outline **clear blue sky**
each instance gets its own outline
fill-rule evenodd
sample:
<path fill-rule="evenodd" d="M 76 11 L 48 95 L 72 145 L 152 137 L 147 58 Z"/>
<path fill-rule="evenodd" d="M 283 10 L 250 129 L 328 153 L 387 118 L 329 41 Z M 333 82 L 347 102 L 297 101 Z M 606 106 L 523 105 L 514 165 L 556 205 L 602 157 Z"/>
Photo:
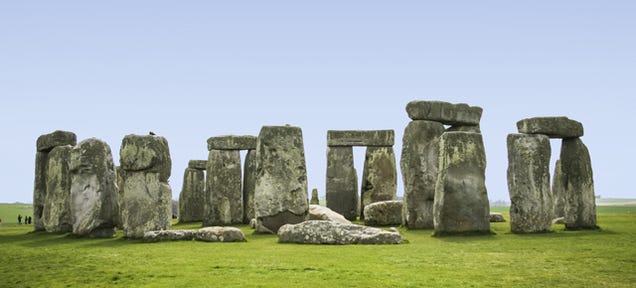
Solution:
<path fill-rule="evenodd" d="M 508 199 L 506 176 L 507 161 L 506 134 L 516 132 L 515 122 L 526 117 L 563 115 L 583 122 L 585 130 L 584 142 L 588 145 L 593 163 L 596 193 L 608 197 L 636 197 L 632 182 L 634 155 L 633 113 L 636 107 L 636 1 L 310 1 L 157 1 L 5 1 L 0 4 L 0 121 L 4 137 L 0 143 L 0 202 L 32 202 L 36 137 L 57 129 L 74 131 L 80 140 L 94 136 L 110 143 L 116 163 L 123 136 L 130 133 L 146 134 L 150 130 L 168 138 L 173 162 L 171 181 L 173 198 L 177 200 L 188 159 L 207 159 L 206 138 L 226 134 L 258 134 L 261 126 L 291 124 L 303 128 L 308 170 L 309 189 L 316 187 L 324 195 L 327 129 L 393 129 L 397 132 L 395 150 L 399 160 L 403 131 L 409 121 L 404 106 L 413 99 L 463 102 L 483 107 L 482 129 L 487 152 L 487 187 L 491 200 Z M 364 149 L 356 149 L 356 166 L 361 174 Z M 554 141 L 553 154 L 558 155 L 558 141 Z M 403 194 L 400 177 L 398 194 Z"/>

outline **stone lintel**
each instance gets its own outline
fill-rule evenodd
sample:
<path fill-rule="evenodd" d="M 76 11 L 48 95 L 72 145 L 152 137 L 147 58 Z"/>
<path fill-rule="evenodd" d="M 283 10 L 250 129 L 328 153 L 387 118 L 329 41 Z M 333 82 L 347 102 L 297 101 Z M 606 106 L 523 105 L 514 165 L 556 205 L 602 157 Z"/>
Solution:
<path fill-rule="evenodd" d="M 481 107 L 471 106 L 463 103 L 457 104 L 439 101 L 412 101 L 407 104 L 406 109 L 408 116 L 413 120 L 426 120 L 439 122 L 446 125 L 479 125 L 483 110 Z"/>
<path fill-rule="evenodd" d="M 562 116 L 560 117 L 537 117 L 524 119 L 517 122 L 517 126 L 519 133 L 530 134 L 541 134 L 546 135 L 551 138 L 561 138 L 565 139 L 570 138 L 577 138 L 584 135 L 583 125 L 579 122 Z"/>
<path fill-rule="evenodd" d="M 189 168 L 200 170 L 206 170 L 207 160 L 190 160 L 188 164 L 188 168 Z"/>
<path fill-rule="evenodd" d="M 248 135 L 241 136 L 233 135 L 226 135 L 222 136 L 211 137 L 207 140 L 208 146 L 208 150 L 252 150 L 256 149 L 256 143 L 257 137 Z"/>
<path fill-rule="evenodd" d="M 327 145 L 331 147 L 346 146 L 368 146 L 391 147 L 394 145 L 394 130 L 328 130 L 327 135 Z"/>

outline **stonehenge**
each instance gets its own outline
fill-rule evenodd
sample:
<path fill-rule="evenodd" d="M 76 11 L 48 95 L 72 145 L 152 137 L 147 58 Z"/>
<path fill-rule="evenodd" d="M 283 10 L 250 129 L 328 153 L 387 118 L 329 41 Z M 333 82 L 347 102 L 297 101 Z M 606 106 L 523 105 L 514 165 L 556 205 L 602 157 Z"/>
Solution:
<path fill-rule="evenodd" d="M 511 198 L 511 208 L 510 213 L 511 231 L 515 233 L 532 233 L 549 231 L 554 218 L 564 217 L 566 229 L 597 229 L 593 176 L 589 151 L 580 138 L 584 135 L 583 126 L 580 122 L 563 117 L 536 117 L 521 120 L 517 122 L 518 134 L 509 134 L 508 139 L 508 157 L 509 161 L 508 176 L 509 193 Z M 551 190 L 549 172 L 550 150 L 549 138 L 562 139 L 560 158 L 556 162 Z"/>
<path fill-rule="evenodd" d="M 211 137 L 207 140 L 209 153 L 206 168 L 206 174 L 204 198 L 203 226 L 212 226 L 245 223 L 251 219 L 253 211 L 253 183 L 253 160 L 252 151 L 256 149 L 256 136 L 242 136 L 228 135 L 224 136 Z M 248 150 L 245 165 L 245 178 L 242 177 L 240 150 Z"/>
<path fill-rule="evenodd" d="M 296 224 L 288 224 L 281 227 L 278 232 L 279 242 L 284 243 L 313 244 L 328 244 L 337 245 L 360 244 L 400 244 L 404 241 L 401 235 L 397 230 L 389 231 L 376 228 L 353 224 L 344 224 L 334 221 L 312 220 Z"/>
<path fill-rule="evenodd" d="M 179 222 L 194 222 L 203 220 L 205 193 L 204 195 L 205 180 L 206 160 L 190 160 L 188 166 L 185 170 L 184 175 L 181 193 L 179 195 Z"/>
<path fill-rule="evenodd" d="M 339 131 L 330 129 L 327 133 L 327 146 L 326 199 L 327 207 L 340 214 L 349 220 L 355 220 L 358 215 L 363 219 L 364 206 L 381 201 L 394 200 L 397 192 L 397 175 L 395 155 L 393 151 L 394 137 L 394 130 L 349 130 Z M 353 146 L 366 146 L 366 149 L 360 197 L 358 199 L 357 184 L 357 173 L 353 164 Z"/>
<path fill-rule="evenodd" d="M 73 227 L 73 218 L 71 212 L 71 178 L 70 165 L 72 145 L 56 146 L 48 153 L 48 159 L 46 177 L 46 189 L 47 193 L 42 216 L 42 222 L 46 231 L 56 233 L 71 232 Z"/>

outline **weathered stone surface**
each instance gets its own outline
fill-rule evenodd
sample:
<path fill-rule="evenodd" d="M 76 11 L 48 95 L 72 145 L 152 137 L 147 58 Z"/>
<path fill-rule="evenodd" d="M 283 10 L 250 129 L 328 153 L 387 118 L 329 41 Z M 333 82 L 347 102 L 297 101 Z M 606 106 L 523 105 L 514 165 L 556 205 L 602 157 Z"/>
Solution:
<path fill-rule="evenodd" d="M 505 222 L 505 220 L 504 216 L 500 213 L 494 212 L 490 212 L 489 217 L 489 222 Z"/>
<path fill-rule="evenodd" d="M 117 228 L 122 229 L 123 229 L 122 213 L 123 205 L 122 201 L 124 200 L 123 193 L 124 182 L 125 176 L 125 170 L 122 169 L 121 166 L 115 166 L 116 181 L 117 187 L 117 201 L 119 209 L 117 217 L 116 226 Z"/>
<path fill-rule="evenodd" d="M 345 224 L 351 224 L 351 222 L 345 218 L 345 217 L 326 207 L 311 204 L 309 207 L 309 211 L 308 215 L 307 220 L 326 220 L 333 221 Z"/>
<path fill-rule="evenodd" d="M 353 224 L 344 224 L 332 221 L 325 221 L 316 220 L 303 222 L 299 224 L 288 224 L 281 227 L 278 232 L 279 242 L 284 243 L 315 244 L 335 244 L 339 245 L 350 244 L 399 244 L 403 242 L 402 237 L 397 230 L 391 231 L 386 231 L 381 229 Z"/>
<path fill-rule="evenodd" d="M 550 141 L 548 136 L 542 135 L 516 134 L 509 134 L 507 138 L 508 159 L 509 163 L 507 173 L 509 195 L 511 200 L 510 213 L 510 224 L 512 233 L 533 233 L 550 231 L 554 204 L 550 187 L 550 175 L 549 168 L 551 153 Z"/>
<path fill-rule="evenodd" d="M 327 133 L 327 145 L 330 147 L 347 146 L 369 146 L 392 147 L 394 144 L 394 130 L 330 130 Z"/>
<path fill-rule="evenodd" d="M 95 138 L 91 138 L 78 143 L 71 151 L 70 167 L 71 177 L 71 210 L 73 217 L 73 233 L 78 235 L 92 237 L 114 237 L 119 212 L 115 168 L 110 147 L 107 143 Z"/>
<path fill-rule="evenodd" d="M 204 212 L 205 194 L 204 190 L 205 184 L 205 178 L 204 171 L 193 168 L 185 168 L 184 177 L 181 192 L 179 196 L 179 222 L 189 222 L 202 221 Z"/>
<path fill-rule="evenodd" d="M 395 200 L 397 191 L 397 176 L 395 155 L 392 147 L 368 147 L 366 150 L 361 191 L 361 212 L 363 212 L 365 206 L 375 202 Z M 365 216 L 361 214 L 361 220 Z"/>
<path fill-rule="evenodd" d="M 125 171 L 141 171 L 158 173 L 161 182 L 167 182 L 170 176 L 171 170 L 171 160 L 168 142 L 164 137 L 152 135 L 137 135 L 131 134 L 124 137 L 120 150 L 120 164 Z"/>
<path fill-rule="evenodd" d="M 77 144 L 77 140 L 76 136 L 73 132 L 57 130 L 51 133 L 42 135 L 37 139 L 36 143 L 36 147 L 38 152 L 47 152 L 51 151 L 55 147 L 68 145 L 73 146 Z"/>
<path fill-rule="evenodd" d="M 206 170 L 207 164 L 207 160 L 190 160 L 188 164 L 188 168 L 200 170 Z"/>
<path fill-rule="evenodd" d="M 337 213 L 342 215 L 349 220 L 355 220 L 359 213 L 358 208 L 359 204 L 358 195 L 358 179 L 356 170 L 354 166 L 353 151 L 353 147 L 327 147 L 326 192 L 326 206 Z"/>
<path fill-rule="evenodd" d="M 583 125 L 580 122 L 563 117 L 536 117 L 521 120 L 517 122 L 517 126 L 519 133 L 532 134 L 541 134 L 549 136 L 551 138 L 576 138 L 584 135 Z"/>
<path fill-rule="evenodd" d="M 214 226 L 212 227 L 206 227 L 198 230 L 196 236 L 196 240 L 207 242 L 246 242 L 243 232 L 239 229 L 234 227 L 226 227 Z"/>
<path fill-rule="evenodd" d="M 454 125 L 456 126 L 452 126 L 446 129 L 446 132 L 466 132 L 481 133 L 480 125 Z"/>
<path fill-rule="evenodd" d="M 552 192 L 554 203 L 554 218 L 565 217 L 565 208 L 566 204 L 565 191 L 567 183 L 565 181 L 566 179 L 563 174 L 562 169 L 561 161 L 557 159 L 555 166 L 553 176 L 552 188 Z"/>
<path fill-rule="evenodd" d="M 409 123 L 405 130 L 403 138 L 402 154 L 400 162 L 402 177 L 404 185 L 403 206 L 403 225 L 410 229 L 433 229 L 433 208 L 435 192 L 435 184 L 437 179 L 439 148 L 439 138 L 444 132 L 444 126 L 438 122 L 420 120 L 416 120 Z"/>
<path fill-rule="evenodd" d="M 441 136 L 438 175 L 434 205 L 434 223 L 435 235 L 439 236 L 448 234 L 465 233 L 490 233 L 489 214 L 489 204 L 485 182 L 485 175 L 486 161 L 482 135 L 477 133 L 461 132 L 446 132 Z"/>
<path fill-rule="evenodd" d="M 47 166 L 48 164 L 48 152 L 36 152 L 35 163 L 34 191 L 33 194 L 33 213 L 34 231 L 41 231 L 45 230 L 44 223 L 42 217 L 44 212 L 44 208 L 46 200 L 46 174 L 48 170 Z"/>
<path fill-rule="evenodd" d="M 73 221 L 71 211 L 71 176 L 69 168 L 72 146 L 66 145 L 64 146 L 57 146 L 50 151 L 48 156 L 49 160 L 47 165 L 46 188 L 47 194 L 44 207 L 42 220 L 46 231 L 58 233 L 71 232 L 73 227 Z"/>
<path fill-rule="evenodd" d="M 312 188 L 312 196 L 310 201 L 310 205 L 319 205 L 318 191 L 315 187 L 313 190 Z"/>
<path fill-rule="evenodd" d="M 565 223 L 566 229 L 597 229 L 595 196 L 594 187 L 593 174 L 589 152 L 582 140 L 578 138 L 572 139 L 563 139 L 560 156 L 565 186 Z"/>
<path fill-rule="evenodd" d="M 558 217 L 554 219 L 553 218 L 552 224 L 555 225 L 555 224 L 558 225 L 562 225 L 566 224 L 565 222 L 565 218 L 563 217 Z"/>
<path fill-rule="evenodd" d="M 402 201 L 393 200 L 391 201 L 384 201 L 372 203 L 368 205 L 364 208 L 364 219 L 365 225 L 377 226 L 402 225 L 402 211 L 403 205 Z"/>
<path fill-rule="evenodd" d="M 302 222 L 305 218 L 308 210 L 307 187 L 307 176 L 302 131 L 299 127 L 285 126 L 264 126 L 261 130 L 257 142 L 256 155 L 257 161 L 255 195 L 255 213 L 257 221 L 256 232 L 263 232 L 276 233 L 282 225 Z"/>
<path fill-rule="evenodd" d="M 248 224 L 253 219 L 255 219 L 255 205 L 254 200 L 255 202 L 256 162 L 256 155 L 255 150 L 250 150 L 246 152 L 246 157 L 244 162 L 243 177 L 243 223 Z"/>
<path fill-rule="evenodd" d="M 203 221 L 203 226 L 210 226 L 243 223 L 243 213 L 241 167 L 240 150 L 216 150 L 214 149 L 209 152 L 207 171 L 206 186 L 205 192 L 206 196 Z"/>
<path fill-rule="evenodd" d="M 448 125 L 479 125 L 483 109 L 476 106 L 470 106 L 466 104 L 454 104 L 446 102 L 436 101 L 412 101 L 407 104 L 406 109 L 409 117 L 413 120 L 427 120 L 439 122 Z"/>
<path fill-rule="evenodd" d="M 194 239 L 198 231 L 192 230 L 159 230 L 157 231 L 149 231 L 144 234 L 143 238 L 143 242 L 155 242 L 176 241 L 190 241 Z"/>
<path fill-rule="evenodd" d="M 207 140 L 208 146 L 208 150 L 252 150 L 256 149 L 257 137 L 253 136 L 242 136 L 230 135 L 221 136 L 211 137 Z"/>
<path fill-rule="evenodd" d="M 126 171 L 123 187 L 120 187 L 123 191 L 121 219 L 124 233 L 124 237 L 133 238 L 142 238 L 145 232 L 156 230 L 168 230 L 171 226 L 171 199 L 172 195 L 171 188 L 167 183 L 160 181 L 160 177 L 159 173 L 147 172 L 136 172 Z"/>

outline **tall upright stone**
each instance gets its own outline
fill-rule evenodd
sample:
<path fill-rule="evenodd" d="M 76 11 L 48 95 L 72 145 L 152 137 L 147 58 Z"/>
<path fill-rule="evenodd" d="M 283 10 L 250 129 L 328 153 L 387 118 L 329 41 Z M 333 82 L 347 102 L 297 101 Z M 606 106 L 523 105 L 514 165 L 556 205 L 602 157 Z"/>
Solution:
<path fill-rule="evenodd" d="M 566 229 L 597 229 L 594 187 L 593 174 L 589 152 L 587 148 L 580 138 L 573 138 L 571 139 L 564 139 L 562 143 L 560 159 L 565 186 L 565 222 Z"/>
<path fill-rule="evenodd" d="M 40 135 L 36 141 L 36 151 L 33 203 L 33 214 L 34 230 L 39 231 L 46 230 L 42 218 L 47 195 L 46 186 L 48 166 L 48 154 L 54 147 L 68 145 L 74 146 L 77 143 L 76 136 L 73 132 L 57 130 L 51 133 Z"/>
<path fill-rule="evenodd" d="M 438 168 L 439 146 L 439 138 L 445 132 L 443 124 L 438 122 L 422 120 L 416 120 L 409 123 L 405 130 L 403 138 L 402 154 L 400 163 L 404 188 L 402 217 L 404 226 L 410 229 L 431 229 L 434 227 L 433 218 L 433 211 L 435 192 L 435 184 L 437 180 Z"/>
<path fill-rule="evenodd" d="M 440 150 L 438 172 L 434 205 L 434 223 L 435 235 L 439 236 L 448 234 L 465 233 L 490 233 L 489 212 L 489 204 L 485 182 L 485 175 L 486 161 L 482 135 L 478 133 L 462 132 L 445 132 L 440 139 Z"/>
<path fill-rule="evenodd" d="M 205 196 L 204 192 L 205 180 L 204 170 L 193 168 L 189 167 L 185 169 L 183 183 L 181 192 L 179 196 L 179 221 L 184 223 L 189 222 L 202 221 L 203 219 Z"/>
<path fill-rule="evenodd" d="M 131 135 L 124 136 L 120 150 L 120 163 L 124 173 L 122 192 L 122 208 L 121 219 L 125 237 L 132 238 L 142 238 L 145 232 L 156 230 L 168 230 L 171 226 L 171 216 L 172 192 L 168 181 L 171 171 L 171 161 L 168 142 L 164 137 L 152 135 Z"/>
<path fill-rule="evenodd" d="M 356 170 L 354 166 L 353 147 L 327 147 L 326 195 L 326 206 L 335 212 L 343 216 L 349 220 L 355 220 L 359 214 L 358 209 L 359 202 L 358 197 L 358 179 Z"/>
<path fill-rule="evenodd" d="M 48 156 L 46 187 L 47 195 L 43 212 L 42 220 L 46 231 L 58 233 L 71 232 L 73 227 L 73 221 L 71 211 L 71 184 L 70 163 L 72 146 L 66 145 L 64 146 L 58 146 L 52 149 Z"/>
<path fill-rule="evenodd" d="M 248 150 L 245 157 L 243 173 L 243 223 L 248 224 L 253 219 L 255 219 L 255 203 L 256 161 L 256 155 L 255 150 Z"/>
<path fill-rule="evenodd" d="M 255 199 L 256 231 L 261 232 L 277 233 L 278 229 L 285 224 L 294 224 L 303 222 L 308 212 L 307 185 L 307 176 L 302 131 L 300 127 L 286 126 L 264 126 L 259 133 L 256 150 L 257 165 L 256 174 Z"/>
<path fill-rule="evenodd" d="M 107 143 L 95 138 L 90 138 L 81 142 L 72 149 L 70 165 L 71 177 L 71 209 L 73 216 L 73 233 L 80 236 L 97 237 L 114 237 L 119 213 L 115 168 L 110 147 Z"/>
<path fill-rule="evenodd" d="M 241 169 L 240 150 L 219 150 L 211 149 L 209 154 L 206 173 L 207 175 L 205 192 L 206 196 L 203 221 L 203 226 L 212 226 L 243 223 L 243 213 Z"/>
<path fill-rule="evenodd" d="M 318 191 L 315 187 L 313 190 L 312 188 L 312 194 L 310 202 L 310 205 L 319 205 Z"/>
<path fill-rule="evenodd" d="M 507 173 L 509 194 L 511 199 L 510 216 L 511 232 L 516 233 L 527 233 L 546 232 L 551 229 L 554 203 L 550 187 L 550 173 L 549 169 L 551 152 L 549 137 L 545 135 L 515 134 L 509 134 L 507 140 L 508 158 L 509 164 Z"/>
<path fill-rule="evenodd" d="M 552 193 L 554 201 L 554 218 L 565 217 L 565 208 L 566 204 L 565 193 L 566 186 L 565 179 L 562 169 L 561 160 L 557 160 L 554 169 L 552 187 Z"/>
<path fill-rule="evenodd" d="M 363 168 L 363 175 L 361 191 L 361 197 L 360 218 L 364 219 L 364 207 L 369 204 L 382 201 L 395 200 L 397 191 L 397 175 L 395 155 L 392 147 L 367 147 L 365 155 L 365 160 Z"/>

